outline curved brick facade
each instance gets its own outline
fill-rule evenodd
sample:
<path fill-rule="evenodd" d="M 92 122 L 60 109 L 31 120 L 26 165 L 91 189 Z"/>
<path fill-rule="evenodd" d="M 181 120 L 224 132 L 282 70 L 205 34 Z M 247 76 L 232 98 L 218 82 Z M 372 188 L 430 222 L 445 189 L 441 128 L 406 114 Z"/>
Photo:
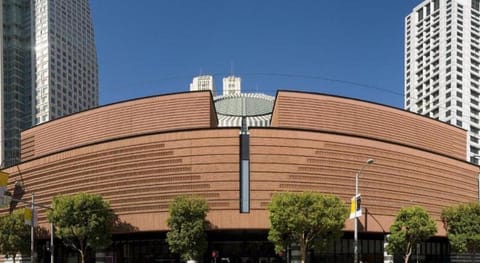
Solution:
<path fill-rule="evenodd" d="M 377 140 L 383 140 L 415 147 L 460 159 L 466 160 L 467 145 L 466 147 L 467 133 L 459 128 L 419 115 L 389 107 L 357 100 L 343 98 L 341 97 L 314 95 L 307 93 L 280 91 L 277 95 L 272 122 L 272 127 L 309 129 L 328 132 L 341 133 L 357 136 L 367 137 Z"/>
<path fill-rule="evenodd" d="M 80 191 L 100 194 L 110 202 L 117 215 L 137 231 L 166 231 L 167 204 L 178 194 L 193 194 L 205 197 L 210 207 L 208 218 L 216 229 L 265 229 L 269 228 L 267 206 L 273 193 L 283 191 L 315 191 L 338 195 L 347 203 L 354 192 L 354 174 L 369 157 L 375 159 L 375 163 L 364 170 L 360 179 L 360 190 L 363 206 L 368 209 L 368 216 L 360 218 L 365 231 L 378 232 L 387 231 L 400 207 L 416 204 L 422 205 L 438 220 L 442 206 L 477 200 L 476 176 L 478 167 L 465 162 L 465 131 L 419 116 L 396 109 L 349 99 L 313 94 L 280 91 L 277 96 L 271 128 L 250 128 L 250 167 L 251 213 L 239 213 L 239 128 L 217 128 L 212 99 L 208 92 L 185 93 L 141 99 L 103 107 L 50 122 L 24 132 L 25 162 L 5 170 L 10 173 L 10 184 L 23 178 L 28 193 L 34 192 L 39 204 L 48 205 L 54 195 L 75 193 Z M 347 220 L 345 230 L 353 231 L 353 220 Z M 46 223 L 44 211 L 40 211 L 40 222 Z M 443 228 L 439 226 L 440 235 L 444 235 Z"/>
<path fill-rule="evenodd" d="M 133 136 L 147 133 L 172 130 L 206 128 L 217 127 L 217 121 L 212 102 L 210 92 L 192 92 L 152 97 L 113 104 L 86 111 L 37 126 L 22 132 L 21 151 L 23 161 L 31 159 L 48 154 L 79 146 L 127 136 Z"/>

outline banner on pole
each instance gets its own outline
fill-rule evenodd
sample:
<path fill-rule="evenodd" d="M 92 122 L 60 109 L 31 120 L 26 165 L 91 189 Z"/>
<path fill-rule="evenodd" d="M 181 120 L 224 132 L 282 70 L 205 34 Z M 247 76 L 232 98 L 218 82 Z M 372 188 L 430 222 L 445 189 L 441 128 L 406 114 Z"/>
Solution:
<path fill-rule="evenodd" d="M 350 216 L 348 217 L 351 219 L 362 216 L 361 199 L 361 195 L 359 194 L 351 198 Z"/>
<path fill-rule="evenodd" d="M 4 196 L 6 191 L 7 191 L 8 180 L 9 174 L 4 172 L 1 172 L 0 170 L 0 197 L 2 197 Z"/>
<path fill-rule="evenodd" d="M 7 187 L 8 184 L 8 180 L 9 174 L 4 172 L 0 171 L 0 187 Z"/>
<path fill-rule="evenodd" d="M 26 225 L 30 225 L 32 224 L 33 212 L 31 208 L 24 208 L 24 217 L 25 223 Z"/>
<path fill-rule="evenodd" d="M 36 206 L 33 211 L 33 222 L 35 227 L 38 226 L 38 209 Z"/>

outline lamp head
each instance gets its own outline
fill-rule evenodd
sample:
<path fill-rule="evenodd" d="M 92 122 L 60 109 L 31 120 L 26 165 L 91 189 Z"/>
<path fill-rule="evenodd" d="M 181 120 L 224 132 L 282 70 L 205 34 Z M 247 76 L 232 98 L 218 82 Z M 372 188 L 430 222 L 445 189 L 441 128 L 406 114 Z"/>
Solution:
<path fill-rule="evenodd" d="M 373 164 L 375 160 L 373 159 L 369 159 L 365 162 L 368 164 Z"/>
<path fill-rule="evenodd" d="M 14 186 L 19 188 L 22 189 L 24 188 L 24 185 L 22 181 L 17 181 L 16 179 Z"/>

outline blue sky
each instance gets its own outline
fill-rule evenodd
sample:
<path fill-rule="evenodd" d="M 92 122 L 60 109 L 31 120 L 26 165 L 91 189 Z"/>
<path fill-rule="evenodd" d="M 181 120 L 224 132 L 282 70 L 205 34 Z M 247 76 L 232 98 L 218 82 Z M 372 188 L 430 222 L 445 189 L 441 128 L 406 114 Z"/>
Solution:
<path fill-rule="evenodd" d="M 91 0 L 100 74 L 100 104 L 104 104 L 146 96 L 186 91 L 193 77 L 202 73 L 215 75 L 217 89 L 221 91 L 221 79 L 232 72 L 242 78 L 242 92 L 261 92 L 273 95 L 279 89 L 310 91 L 356 98 L 402 108 L 403 102 L 403 54 L 404 18 L 421 0 L 343 0 L 339 1 L 311 0 L 181 0 Z"/>

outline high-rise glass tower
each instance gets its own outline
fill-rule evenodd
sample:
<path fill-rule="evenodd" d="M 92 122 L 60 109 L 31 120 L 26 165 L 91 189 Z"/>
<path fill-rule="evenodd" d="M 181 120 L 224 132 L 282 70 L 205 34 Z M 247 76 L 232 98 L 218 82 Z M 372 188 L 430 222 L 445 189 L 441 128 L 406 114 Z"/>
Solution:
<path fill-rule="evenodd" d="M 413 10 L 405 19 L 405 73 L 404 86 L 405 98 L 404 105 L 406 110 L 414 112 L 449 123 L 467 130 L 468 134 L 469 147 L 466 151 L 471 162 L 478 162 L 475 155 L 480 153 L 480 8 L 480 0 L 427 0 L 416 6 Z"/>
<path fill-rule="evenodd" d="M 1 157 L 1 165 L 6 166 L 11 165 L 18 161 L 20 148 L 20 131 L 31 126 L 32 99 L 32 46 L 31 13 L 30 0 L 3 0 L 0 6 L 2 8 L 2 36 L 0 44 L 2 53 L 0 67 L 1 80 L 0 85 L 0 101 L 1 105 L 0 114 Z"/>
<path fill-rule="evenodd" d="M 1 129 L 1 165 L 6 166 L 12 165 L 20 160 L 20 131 L 33 125 L 48 121 L 66 115 L 93 107 L 98 106 L 98 69 L 91 14 L 88 0 L 0 0 L 2 9 L 3 18 L 1 30 L 4 39 L 0 43 L 2 52 L 0 93 L 1 101 L 0 121 Z"/>

